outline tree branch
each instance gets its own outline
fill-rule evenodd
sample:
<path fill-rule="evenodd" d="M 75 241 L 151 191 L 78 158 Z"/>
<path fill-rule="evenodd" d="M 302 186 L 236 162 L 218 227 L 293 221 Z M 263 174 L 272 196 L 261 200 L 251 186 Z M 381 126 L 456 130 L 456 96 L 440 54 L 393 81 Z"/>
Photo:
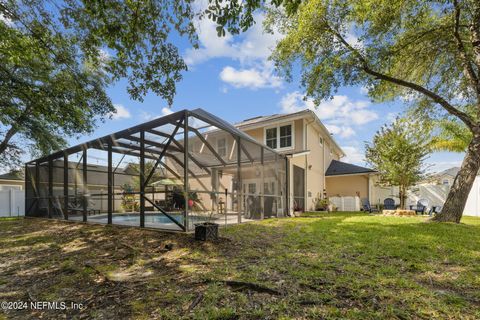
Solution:
<path fill-rule="evenodd" d="M 475 56 L 475 62 L 477 66 L 478 70 L 480 70 L 480 5 L 477 1 L 473 10 L 473 16 L 472 21 L 470 25 L 471 35 L 471 41 L 473 49 Z"/>
<path fill-rule="evenodd" d="M 362 54 L 348 43 L 340 33 L 328 26 L 327 27 L 329 30 L 349 51 L 357 57 L 361 65 L 361 69 L 370 75 L 378 79 L 411 89 L 424 95 L 440 105 L 449 113 L 457 117 L 471 129 L 473 129 L 476 125 L 472 117 L 451 105 L 448 101 L 434 92 L 420 85 L 401 79 L 390 76 L 374 70 L 370 67 L 368 62 Z"/>
<path fill-rule="evenodd" d="M 457 0 L 453 0 L 455 10 L 454 21 L 454 36 L 457 43 L 457 49 L 460 55 L 464 69 L 464 73 L 471 83 L 475 90 L 477 97 L 477 102 L 480 103 L 480 83 L 477 75 L 474 69 L 468 56 L 461 37 L 459 31 L 460 17 L 461 13 L 461 9 L 459 5 Z"/>

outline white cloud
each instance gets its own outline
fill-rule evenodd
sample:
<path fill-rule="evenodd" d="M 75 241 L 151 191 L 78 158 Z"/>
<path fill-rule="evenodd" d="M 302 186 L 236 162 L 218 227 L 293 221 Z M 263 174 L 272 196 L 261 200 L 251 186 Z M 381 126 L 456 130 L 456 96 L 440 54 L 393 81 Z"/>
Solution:
<path fill-rule="evenodd" d="M 171 108 L 165 107 L 164 106 L 161 110 L 161 114 L 153 114 L 148 112 L 142 111 L 140 115 L 140 116 L 143 120 L 148 121 L 162 117 L 173 113 L 174 111 L 171 110 Z"/>
<path fill-rule="evenodd" d="M 395 112 L 391 112 L 387 114 L 386 118 L 388 123 L 392 123 L 395 122 L 396 119 L 399 115 L 400 114 Z"/>
<path fill-rule="evenodd" d="M 14 24 L 12 20 L 1 13 L 0 14 L 0 21 L 6 24 L 7 26 L 12 27 Z"/>
<path fill-rule="evenodd" d="M 240 67 L 236 68 L 231 66 L 226 66 L 219 75 L 221 80 L 230 85 L 236 88 L 248 88 L 252 89 L 265 88 L 279 88 L 282 84 L 282 79 L 274 75 L 273 65 L 267 60 L 281 35 L 277 32 L 273 34 L 263 32 L 263 27 L 264 15 L 258 13 L 253 16 L 256 22 L 250 29 L 240 36 L 232 36 L 228 31 L 224 37 L 217 37 L 216 24 L 209 19 L 205 18 L 195 22 L 199 39 L 200 49 L 195 49 L 191 48 L 187 49 L 184 55 L 185 62 L 191 68 L 210 59 L 217 58 L 227 58 L 240 62 Z M 201 3 L 196 5 L 201 7 L 206 5 Z"/>
<path fill-rule="evenodd" d="M 313 110 L 324 123 L 331 133 L 346 138 L 355 134 L 354 126 L 361 126 L 377 119 L 379 114 L 367 108 L 371 105 L 368 101 L 359 100 L 355 101 L 344 95 L 336 95 L 330 100 L 323 101 L 317 107 L 311 98 L 304 99 L 304 95 L 297 91 L 287 94 L 281 99 L 280 104 L 283 113 L 290 113 L 306 109 Z"/>
<path fill-rule="evenodd" d="M 221 71 L 220 76 L 221 80 L 237 88 L 248 88 L 252 89 L 265 88 L 269 87 L 274 88 L 280 87 L 282 83 L 281 79 L 274 75 L 272 69 L 268 68 L 258 69 L 254 68 L 244 69 L 238 69 L 228 66 Z"/>
<path fill-rule="evenodd" d="M 170 108 L 166 107 L 163 107 L 161 111 L 162 115 L 168 115 L 173 113 L 173 112 Z"/>
<path fill-rule="evenodd" d="M 355 132 L 352 127 L 346 126 L 339 126 L 331 124 L 327 124 L 325 125 L 329 132 L 333 134 L 334 135 L 338 135 L 342 137 L 343 138 L 347 138 L 352 136 L 356 133 Z"/>
<path fill-rule="evenodd" d="M 116 110 L 117 111 L 110 114 L 112 118 L 112 119 L 116 120 L 125 119 L 131 118 L 131 115 L 128 109 L 122 105 L 120 104 L 114 104 L 114 106 Z"/>
<path fill-rule="evenodd" d="M 346 153 L 346 155 L 342 160 L 342 161 L 350 163 L 359 164 L 361 165 L 365 163 L 364 158 L 365 158 L 364 153 L 354 146 L 341 146 L 342 150 Z"/>
<path fill-rule="evenodd" d="M 241 36 L 234 37 L 226 31 L 226 35 L 222 37 L 217 37 L 216 23 L 206 18 L 196 21 L 196 27 L 200 45 L 199 49 L 190 48 L 186 50 L 184 57 L 186 63 L 190 66 L 201 63 L 213 58 L 230 58 L 245 63 L 261 60 L 263 61 L 267 59 L 278 41 L 282 36 L 278 33 L 271 34 L 264 32 L 263 27 L 264 16 L 260 14 L 255 14 L 254 18 L 256 22 L 250 29 Z"/>
<path fill-rule="evenodd" d="M 357 48 L 363 48 L 364 46 L 363 44 L 355 34 L 352 29 L 345 35 L 345 38 L 346 42 L 353 46 Z"/>
<path fill-rule="evenodd" d="M 366 86 L 361 86 L 359 90 L 361 94 L 366 95 L 368 94 L 369 90 L 370 89 Z"/>

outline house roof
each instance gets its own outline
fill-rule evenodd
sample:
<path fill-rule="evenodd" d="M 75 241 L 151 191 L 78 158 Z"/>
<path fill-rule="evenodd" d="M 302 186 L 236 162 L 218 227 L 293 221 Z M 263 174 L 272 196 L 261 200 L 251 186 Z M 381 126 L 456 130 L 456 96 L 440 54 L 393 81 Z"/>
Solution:
<path fill-rule="evenodd" d="M 19 170 L 15 170 L 4 174 L 0 174 L 0 180 L 16 180 L 23 181 L 24 179 L 23 173 Z"/>
<path fill-rule="evenodd" d="M 263 126 L 269 123 L 273 123 L 284 120 L 282 119 L 289 120 L 295 118 L 301 118 L 307 116 L 311 117 L 320 128 L 320 130 L 324 132 L 328 139 L 338 151 L 340 155 L 340 157 L 345 156 L 345 153 L 332 136 L 332 135 L 324 125 L 318 117 L 315 112 L 309 109 L 305 109 L 300 111 L 292 113 L 284 114 L 277 114 L 262 116 L 253 117 L 234 124 L 234 126 L 239 128 L 250 127 L 254 128 L 256 127 Z"/>
<path fill-rule="evenodd" d="M 345 175 L 352 174 L 369 173 L 373 173 L 377 171 L 368 168 L 355 165 L 335 160 L 332 160 L 325 174 L 326 176 Z"/>
<path fill-rule="evenodd" d="M 253 117 L 234 124 L 237 127 L 247 126 L 272 120 L 277 120 L 283 118 L 288 118 L 303 114 L 307 114 L 309 110 L 305 109 L 297 112 L 286 114 L 276 114 L 261 116 Z"/>
<path fill-rule="evenodd" d="M 439 176 L 448 175 L 454 177 L 455 177 L 460 169 L 459 167 L 454 167 L 450 168 L 435 174 L 435 176 Z"/>

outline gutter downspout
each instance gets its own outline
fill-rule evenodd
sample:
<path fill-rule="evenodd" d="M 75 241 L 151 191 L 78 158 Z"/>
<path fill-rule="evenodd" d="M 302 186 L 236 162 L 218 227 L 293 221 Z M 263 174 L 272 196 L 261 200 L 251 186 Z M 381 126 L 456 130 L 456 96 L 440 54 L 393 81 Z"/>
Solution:
<path fill-rule="evenodd" d="M 308 155 L 305 155 L 305 201 L 304 206 L 305 210 L 307 209 L 308 189 L 308 169 L 309 171 L 308 164 Z M 304 150 L 307 150 L 308 144 L 308 140 L 307 127 L 314 122 L 315 122 L 315 119 L 309 122 L 304 120 L 305 124 L 304 125 Z"/>

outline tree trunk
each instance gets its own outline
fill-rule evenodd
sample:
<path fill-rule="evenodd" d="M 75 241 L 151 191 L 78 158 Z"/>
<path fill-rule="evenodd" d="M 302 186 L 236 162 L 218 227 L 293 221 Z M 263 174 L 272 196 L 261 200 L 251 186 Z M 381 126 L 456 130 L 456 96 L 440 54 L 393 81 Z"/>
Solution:
<path fill-rule="evenodd" d="M 406 195 L 406 188 L 404 186 L 400 185 L 399 188 L 399 195 L 400 205 L 400 209 L 404 210 L 405 209 Z"/>
<path fill-rule="evenodd" d="M 433 219 L 434 221 L 445 222 L 452 222 L 459 223 L 462 217 L 463 212 L 469 194 L 480 167 L 480 131 L 473 134 L 473 138 L 468 147 L 467 152 L 460 169 L 449 192 L 441 213 L 437 214 Z"/>

